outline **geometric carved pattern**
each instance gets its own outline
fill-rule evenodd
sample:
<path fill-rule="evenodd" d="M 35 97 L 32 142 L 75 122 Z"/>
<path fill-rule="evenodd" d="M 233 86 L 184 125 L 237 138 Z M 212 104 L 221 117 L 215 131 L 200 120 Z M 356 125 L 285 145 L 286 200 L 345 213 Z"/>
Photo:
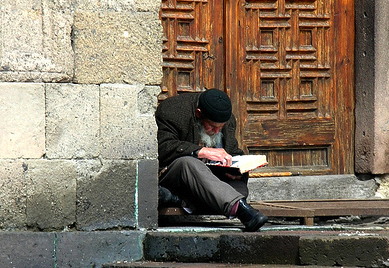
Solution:
<path fill-rule="evenodd" d="M 206 88 L 212 86 L 216 78 L 215 69 L 215 59 L 221 60 L 217 52 L 212 44 L 212 36 L 216 34 L 215 29 L 211 29 L 209 21 L 212 16 L 212 5 L 205 0 L 191 0 L 187 1 L 173 0 L 163 0 L 162 2 L 160 15 L 164 31 L 163 40 L 163 75 L 162 92 L 159 96 L 160 100 L 164 99 L 169 96 L 176 95 L 182 92 L 187 92 L 202 91 Z M 211 77 L 208 80 L 203 78 Z"/>
<path fill-rule="evenodd" d="M 330 94 L 333 83 L 331 61 L 331 38 L 333 31 L 331 26 L 332 0 L 325 1 L 321 0 L 278 0 L 258 1 L 247 0 L 241 12 L 244 12 L 243 19 L 244 34 L 243 39 L 245 51 L 244 50 L 243 66 L 246 70 L 247 78 L 243 83 L 247 91 L 247 111 L 249 116 L 253 116 L 260 120 L 264 119 L 313 118 L 330 117 Z"/>
<path fill-rule="evenodd" d="M 261 154 L 266 155 L 266 160 L 272 162 L 272 167 L 283 168 L 287 170 L 291 167 L 298 166 L 311 168 L 312 167 L 318 168 L 320 167 L 327 168 L 329 165 L 330 159 L 329 161 L 330 151 L 329 146 L 325 147 L 313 148 L 308 147 L 306 148 L 297 148 L 293 149 L 289 148 L 276 150 L 259 150 L 256 148 L 249 148 L 249 152 L 252 154 Z"/>
<path fill-rule="evenodd" d="M 352 140 L 353 126 L 353 59 L 354 18 L 353 11 L 354 1 L 343 0 L 162 0 L 160 16 L 163 28 L 163 74 L 161 99 L 185 92 L 195 92 L 214 87 L 225 90 L 231 97 L 234 112 L 237 116 L 237 138 L 241 148 L 247 152 L 267 154 L 269 164 L 267 168 L 276 170 L 284 168 L 310 175 L 317 174 L 339 174 L 353 172 L 353 144 Z"/>

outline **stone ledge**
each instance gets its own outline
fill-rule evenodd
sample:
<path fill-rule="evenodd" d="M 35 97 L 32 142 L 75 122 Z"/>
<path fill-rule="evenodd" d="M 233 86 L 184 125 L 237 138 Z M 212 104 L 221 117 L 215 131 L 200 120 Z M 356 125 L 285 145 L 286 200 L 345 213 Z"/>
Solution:
<path fill-rule="evenodd" d="M 145 233 L 141 231 L 107 231 L 105 232 L 60 232 L 56 233 L 36 232 L 0 232 L 0 241 L 8 241 L 5 243 L 0 243 L 0 267 L 38 267 L 42 268 L 63 267 L 100 267 L 105 263 L 113 263 L 121 261 L 134 261 L 141 260 L 143 253 L 142 243 Z"/>
<path fill-rule="evenodd" d="M 358 179 L 355 175 L 352 174 L 348 175 L 309 176 L 278 177 L 266 178 L 250 178 L 248 185 L 249 193 L 248 201 L 271 200 L 306 200 L 329 199 L 366 199 L 373 198 L 378 187 L 376 182 L 374 179 L 362 181 Z"/>
<path fill-rule="evenodd" d="M 374 229 L 349 229 L 337 230 L 329 228 L 303 228 L 291 230 L 265 227 L 263 231 L 256 233 L 244 233 L 234 228 L 182 228 L 173 229 L 159 229 L 152 231 L 108 231 L 86 232 L 0 232 L 0 240 L 8 242 L 0 244 L 0 267 L 60 267 L 151 267 L 149 266 L 133 266 L 132 262 L 143 261 L 152 262 L 158 268 L 158 263 L 175 262 L 198 263 L 203 262 L 221 264 L 220 268 L 227 263 L 243 267 L 247 264 L 275 265 L 274 267 L 289 267 L 305 265 L 305 267 L 341 266 L 348 267 L 386 267 L 386 261 L 389 257 L 388 245 L 389 233 L 387 229 L 378 230 Z"/>
<path fill-rule="evenodd" d="M 146 261 L 163 262 L 201 262 L 205 260 L 219 263 L 262 264 L 296 265 L 381 267 L 389 257 L 388 244 L 389 231 L 358 231 L 354 230 L 334 231 L 330 229 L 323 231 L 319 229 L 302 229 L 294 231 L 278 231 L 264 228 L 265 230 L 257 233 L 227 232 L 219 231 L 219 233 L 198 233 L 194 232 L 184 233 L 169 232 L 161 233 L 148 233 L 145 240 L 144 257 Z"/>

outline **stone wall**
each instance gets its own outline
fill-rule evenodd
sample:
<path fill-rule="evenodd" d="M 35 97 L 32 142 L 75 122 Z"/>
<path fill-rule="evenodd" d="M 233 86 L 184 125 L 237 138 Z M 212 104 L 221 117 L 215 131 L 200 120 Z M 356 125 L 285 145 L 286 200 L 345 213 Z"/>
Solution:
<path fill-rule="evenodd" d="M 155 227 L 157 223 L 157 152 L 156 129 L 154 117 L 162 74 L 162 29 L 158 14 L 161 1 L 134 0 L 130 1 L 100 0 L 87 1 L 75 0 L 50 1 L 46 0 L 22 0 L 16 5 L 12 0 L 0 0 L 0 184 L 0 228 L 4 230 L 61 230 L 65 229 L 90 230 L 98 229 Z"/>

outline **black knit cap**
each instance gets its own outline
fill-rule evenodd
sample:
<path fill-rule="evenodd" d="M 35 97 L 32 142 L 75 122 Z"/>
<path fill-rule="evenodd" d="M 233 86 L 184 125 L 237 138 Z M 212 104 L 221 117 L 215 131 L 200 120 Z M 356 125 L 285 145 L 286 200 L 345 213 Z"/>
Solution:
<path fill-rule="evenodd" d="M 230 99 L 226 93 L 217 89 L 210 89 L 200 94 L 198 106 L 204 116 L 204 117 L 214 122 L 221 123 L 227 122 L 230 118 L 232 113 L 232 107 Z"/>

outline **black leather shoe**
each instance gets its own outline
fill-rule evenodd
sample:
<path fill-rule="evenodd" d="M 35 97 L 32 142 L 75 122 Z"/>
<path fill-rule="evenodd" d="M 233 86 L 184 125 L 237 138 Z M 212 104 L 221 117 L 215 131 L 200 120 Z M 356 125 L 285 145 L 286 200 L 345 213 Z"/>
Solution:
<path fill-rule="evenodd" d="M 158 203 L 159 208 L 166 207 L 180 207 L 182 203 L 182 200 L 177 196 L 171 193 L 167 188 L 160 186 L 159 187 L 159 196 Z"/>
<path fill-rule="evenodd" d="M 268 218 L 267 216 L 261 213 L 248 204 L 247 203 L 244 199 L 240 199 L 239 202 L 237 211 L 236 215 L 246 228 L 245 231 L 252 232 L 258 231 L 263 225 L 267 222 Z"/>

